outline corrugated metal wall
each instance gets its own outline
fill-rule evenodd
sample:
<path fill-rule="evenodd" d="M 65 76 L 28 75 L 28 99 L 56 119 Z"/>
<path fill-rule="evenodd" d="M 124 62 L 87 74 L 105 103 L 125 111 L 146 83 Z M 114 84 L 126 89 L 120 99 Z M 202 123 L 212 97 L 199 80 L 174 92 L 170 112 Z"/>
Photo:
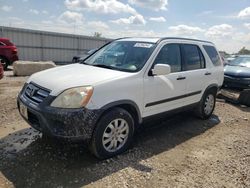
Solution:
<path fill-rule="evenodd" d="M 107 43 L 110 39 L 97 38 L 85 36 L 69 34 L 65 34 L 52 32 L 40 31 L 24 29 L 0 26 L 0 37 L 10 38 L 12 42 L 15 43 L 18 48 L 19 52 L 19 57 L 21 60 L 44 61 L 50 60 L 56 62 L 71 62 L 73 56 L 78 54 L 82 54 L 92 49 L 97 48 Z"/>

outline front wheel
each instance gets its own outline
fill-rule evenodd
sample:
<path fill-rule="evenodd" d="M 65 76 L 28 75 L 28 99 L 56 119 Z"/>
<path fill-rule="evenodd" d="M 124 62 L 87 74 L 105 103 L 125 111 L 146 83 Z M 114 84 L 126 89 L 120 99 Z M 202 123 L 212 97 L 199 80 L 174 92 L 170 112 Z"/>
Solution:
<path fill-rule="evenodd" d="M 195 110 L 196 115 L 202 119 L 208 119 L 212 114 L 214 110 L 215 106 L 216 96 L 216 92 L 212 90 L 209 90 L 205 92 L 199 104 Z"/>
<path fill-rule="evenodd" d="M 103 116 L 99 121 L 93 134 L 91 142 L 90 148 L 94 155 L 99 158 L 102 159 L 108 158 L 119 154 L 127 150 L 130 145 L 131 144 L 134 132 L 134 121 L 130 113 L 125 110 L 121 108 L 114 108 L 114 109 L 103 115 Z"/>

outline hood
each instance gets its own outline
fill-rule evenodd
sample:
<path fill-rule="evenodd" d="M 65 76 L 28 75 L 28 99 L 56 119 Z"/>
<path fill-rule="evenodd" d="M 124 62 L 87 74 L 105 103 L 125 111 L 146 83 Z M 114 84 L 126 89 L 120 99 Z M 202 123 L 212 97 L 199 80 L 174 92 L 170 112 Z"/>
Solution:
<path fill-rule="evenodd" d="M 230 76 L 241 77 L 246 78 L 250 78 L 250 68 L 248 67 L 234 66 L 226 65 L 224 69 L 224 74 Z"/>
<path fill-rule="evenodd" d="M 33 82 L 41 86 L 50 90 L 51 90 L 51 95 L 57 95 L 63 91 L 69 88 L 81 86 L 90 86 L 88 85 L 94 86 L 100 83 L 116 78 L 129 76 L 131 73 L 113 70 L 97 67 L 81 64 L 71 64 L 73 65 L 68 65 L 54 68 L 39 72 L 34 74 L 29 78 L 27 82 Z"/>

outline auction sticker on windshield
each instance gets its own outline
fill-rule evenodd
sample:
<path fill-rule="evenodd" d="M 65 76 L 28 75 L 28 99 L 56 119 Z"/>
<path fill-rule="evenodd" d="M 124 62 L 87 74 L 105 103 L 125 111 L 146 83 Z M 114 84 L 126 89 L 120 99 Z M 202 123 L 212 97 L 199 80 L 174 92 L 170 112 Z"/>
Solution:
<path fill-rule="evenodd" d="M 133 46 L 136 47 L 146 48 L 150 48 L 154 45 L 153 44 L 147 43 L 137 43 Z"/>

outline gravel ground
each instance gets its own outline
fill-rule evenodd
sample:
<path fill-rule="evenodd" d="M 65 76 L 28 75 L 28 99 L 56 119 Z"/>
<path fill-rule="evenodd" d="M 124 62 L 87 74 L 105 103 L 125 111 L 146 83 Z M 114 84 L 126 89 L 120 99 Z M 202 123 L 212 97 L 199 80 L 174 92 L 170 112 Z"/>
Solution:
<path fill-rule="evenodd" d="M 61 143 L 43 138 L 41 134 L 28 126 L 19 115 L 16 106 L 16 97 L 27 77 L 11 77 L 11 71 L 7 71 L 4 79 L 0 81 L 0 187 L 34 187 L 38 188 L 51 187 L 115 187 L 234 187 L 250 187 L 250 108 L 228 104 L 219 99 L 214 114 L 209 120 L 203 121 L 195 118 L 189 113 L 182 113 L 169 118 L 163 118 L 153 122 L 145 123 L 135 137 L 134 143 L 130 150 L 123 154 L 108 160 L 100 161 L 95 158 L 79 143 Z"/>

